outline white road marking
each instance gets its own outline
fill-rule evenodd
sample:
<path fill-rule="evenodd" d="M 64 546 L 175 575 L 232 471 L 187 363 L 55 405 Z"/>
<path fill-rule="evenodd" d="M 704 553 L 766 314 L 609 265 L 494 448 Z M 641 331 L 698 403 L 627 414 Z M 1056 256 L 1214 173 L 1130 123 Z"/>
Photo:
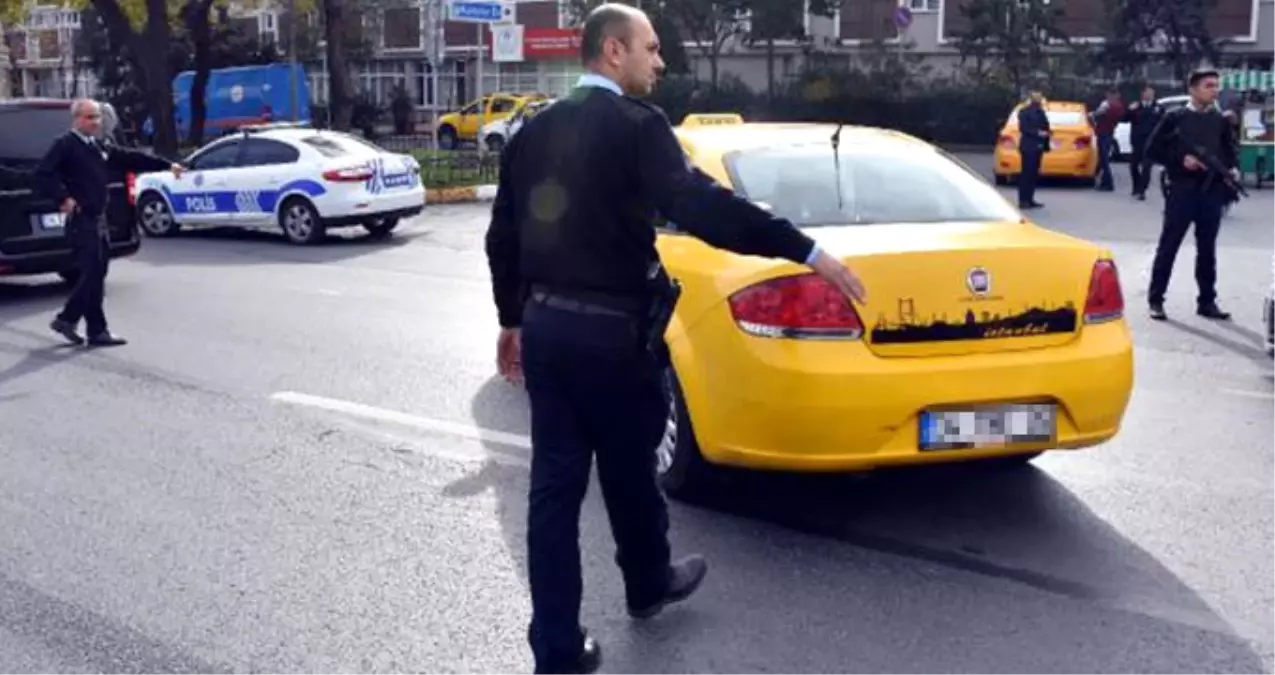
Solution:
<path fill-rule="evenodd" d="M 1223 388 L 1219 390 L 1222 393 L 1237 396 L 1250 398 L 1271 400 L 1275 398 L 1275 393 L 1258 391 Z"/>
<path fill-rule="evenodd" d="M 499 431 L 443 420 L 430 418 L 354 402 L 282 390 L 271 395 L 271 400 L 345 415 L 365 420 L 399 425 L 427 432 L 505 445 L 525 450 L 531 450 L 531 442 L 528 436 Z"/>

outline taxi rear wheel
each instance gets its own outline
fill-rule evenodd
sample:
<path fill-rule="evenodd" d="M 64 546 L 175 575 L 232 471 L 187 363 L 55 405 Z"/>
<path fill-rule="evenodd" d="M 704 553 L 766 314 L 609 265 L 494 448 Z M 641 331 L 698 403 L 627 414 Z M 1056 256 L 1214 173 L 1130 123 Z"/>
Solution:
<path fill-rule="evenodd" d="M 384 218 L 378 218 L 365 221 L 362 224 L 369 234 L 374 237 L 382 237 L 387 236 L 398 226 L 400 219 L 396 217 L 386 217 Z"/>
<path fill-rule="evenodd" d="M 322 240 L 325 235 L 325 228 L 317 211 L 311 202 L 301 197 L 293 197 L 285 201 L 279 213 L 279 224 L 288 240 L 295 244 L 313 244 Z"/>
<path fill-rule="evenodd" d="M 670 366 L 664 377 L 669 407 L 664 433 L 656 450 L 658 481 L 667 495 L 680 500 L 691 500 L 705 489 L 713 478 L 714 468 L 704 460 L 696 440 L 681 388 L 674 370 Z"/>
<path fill-rule="evenodd" d="M 456 149 L 459 140 L 456 130 L 448 124 L 439 129 L 438 134 L 438 142 L 441 149 Z"/>

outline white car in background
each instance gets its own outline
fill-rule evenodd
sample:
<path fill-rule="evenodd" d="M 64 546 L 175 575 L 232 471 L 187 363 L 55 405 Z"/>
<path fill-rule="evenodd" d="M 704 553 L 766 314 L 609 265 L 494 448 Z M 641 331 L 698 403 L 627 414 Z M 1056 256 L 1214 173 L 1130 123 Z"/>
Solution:
<path fill-rule="evenodd" d="M 149 236 L 169 236 L 182 229 L 200 229 L 234 227 L 283 233 L 294 244 L 313 244 L 323 239 L 328 229 L 359 225 L 375 236 L 387 236 L 401 220 L 421 213 L 425 204 L 425 192 L 420 175 L 420 165 L 413 156 L 392 153 L 350 134 L 284 123 L 253 126 L 205 145 L 183 163 L 187 170 L 179 179 L 169 172 L 139 174 L 132 181 L 128 191 L 136 206 L 140 228 Z"/>
<path fill-rule="evenodd" d="M 1132 153 L 1131 126 L 1128 122 L 1120 122 L 1115 129 L 1113 135 L 1113 142 L 1112 155 L 1115 160 L 1127 160 Z M 1165 113 L 1185 106 L 1189 100 L 1189 96 L 1182 95 L 1159 98 L 1158 102 L 1163 108 Z"/>
<path fill-rule="evenodd" d="M 510 118 L 496 121 L 489 123 L 482 128 L 480 135 L 489 150 L 496 152 L 501 151 L 510 138 L 520 130 L 527 120 L 536 115 L 539 111 L 552 104 L 556 99 L 548 99 L 529 102 Z"/>

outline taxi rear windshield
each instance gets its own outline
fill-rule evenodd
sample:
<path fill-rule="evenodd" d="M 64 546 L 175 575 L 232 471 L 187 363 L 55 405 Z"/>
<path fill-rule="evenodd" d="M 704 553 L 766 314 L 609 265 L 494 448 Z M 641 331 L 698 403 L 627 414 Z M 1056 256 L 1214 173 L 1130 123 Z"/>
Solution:
<path fill-rule="evenodd" d="M 728 154 L 723 159 L 737 193 L 802 227 L 838 225 L 1019 220 L 1020 216 L 988 182 L 940 151 L 887 148 L 875 149 L 842 145 L 838 170 L 830 144 L 748 150 Z"/>
<path fill-rule="evenodd" d="M 1065 127 L 1066 126 L 1080 126 L 1085 123 L 1087 116 L 1085 113 L 1078 111 L 1047 111 L 1046 116 L 1051 126 Z"/>

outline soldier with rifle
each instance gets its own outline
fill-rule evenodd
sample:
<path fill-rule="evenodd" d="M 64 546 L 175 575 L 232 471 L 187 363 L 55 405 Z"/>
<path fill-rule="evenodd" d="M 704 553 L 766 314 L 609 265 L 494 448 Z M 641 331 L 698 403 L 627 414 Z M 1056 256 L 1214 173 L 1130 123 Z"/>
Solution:
<path fill-rule="evenodd" d="M 1216 248 L 1223 212 L 1228 203 L 1245 193 L 1241 185 L 1233 129 L 1214 104 L 1219 93 L 1220 77 L 1216 70 L 1200 69 L 1189 76 L 1189 104 L 1165 115 L 1149 138 L 1146 150 L 1149 158 L 1162 165 L 1169 182 L 1162 229 L 1155 256 L 1148 295 L 1151 318 L 1165 321 L 1164 300 L 1175 259 L 1188 229 L 1193 225 L 1197 251 L 1195 275 L 1198 286 L 1197 313 L 1208 319 L 1229 320 L 1231 315 L 1220 308 L 1216 300 Z"/>

